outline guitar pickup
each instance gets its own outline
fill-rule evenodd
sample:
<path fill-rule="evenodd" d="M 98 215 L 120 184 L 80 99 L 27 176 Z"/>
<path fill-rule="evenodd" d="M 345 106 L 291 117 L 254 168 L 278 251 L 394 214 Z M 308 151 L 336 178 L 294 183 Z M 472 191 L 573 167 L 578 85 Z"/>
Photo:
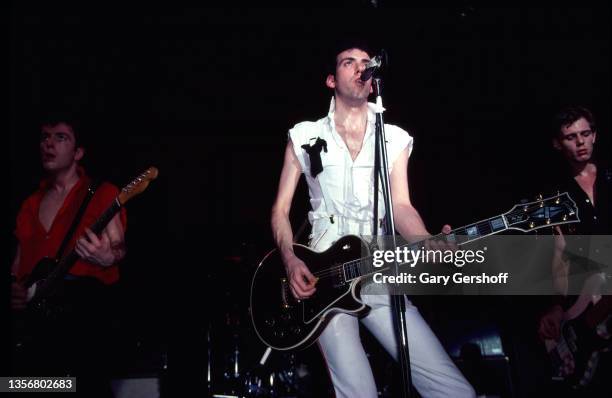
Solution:
<path fill-rule="evenodd" d="M 333 264 L 335 265 L 331 268 L 335 268 L 335 270 L 332 275 L 332 285 L 334 288 L 338 288 L 344 286 L 349 279 L 343 266 L 344 265 L 338 264 Z"/>
<path fill-rule="evenodd" d="M 282 304 L 283 308 L 290 308 L 289 299 L 290 292 L 289 290 L 289 286 L 288 282 L 286 278 L 281 278 L 281 294 Z"/>

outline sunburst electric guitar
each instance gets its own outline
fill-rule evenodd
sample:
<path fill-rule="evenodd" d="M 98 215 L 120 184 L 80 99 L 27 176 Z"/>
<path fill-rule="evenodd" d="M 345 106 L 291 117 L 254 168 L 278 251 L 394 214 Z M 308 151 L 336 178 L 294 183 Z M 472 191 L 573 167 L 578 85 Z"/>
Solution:
<path fill-rule="evenodd" d="M 61 285 L 65 276 L 70 270 L 79 257 L 74 248 L 60 259 L 45 258 L 40 261 L 26 279 L 24 284 L 27 289 L 27 307 L 25 312 L 35 318 L 42 318 L 53 312 L 53 306 L 50 301 Z M 110 205 L 90 228 L 94 234 L 100 234 L 114 216 L 130 199 L 144 191 L 152 180 L 158 176 L 158 168 L 150 167 L 124 187 Z"/>

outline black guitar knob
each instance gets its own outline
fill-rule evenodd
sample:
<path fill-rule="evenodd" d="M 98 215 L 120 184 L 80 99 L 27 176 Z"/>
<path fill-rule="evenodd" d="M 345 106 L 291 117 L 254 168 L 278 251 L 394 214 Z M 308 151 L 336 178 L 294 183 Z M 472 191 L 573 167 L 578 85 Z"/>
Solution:
<path fill-rule="evenodd" d="M 273 327 L 275 324 L 275 320 L 272 318 L 267 318 L 265 321 L 266 326 L 271 327 Z"/>
<path fill-rule="evenodd" d="M 301 332 L 301 328 L 298 326 L 296 326 L 292 328 L 292 332 L 297 335 L 299 335 Z"/>
<path fill-rule="evenodd" d="M 283 321 L 288 321 L 292 319 L 291 313 L 287 312 L 285 312 L 281 314 L 281 319 L 285 320 Z"/>

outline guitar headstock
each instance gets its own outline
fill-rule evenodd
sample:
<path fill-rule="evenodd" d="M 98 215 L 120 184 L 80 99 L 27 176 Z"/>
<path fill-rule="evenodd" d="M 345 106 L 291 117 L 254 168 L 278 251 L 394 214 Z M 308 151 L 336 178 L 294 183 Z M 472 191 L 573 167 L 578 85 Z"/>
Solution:
<path fill-rule="evenodd" d="M 580 222 L 577 205 L 571 198 L 567 192 L 544 198 L 540 195 L 534 201 L 515 205 L 511 210 L 503 214 L 509 229 L 514 229 L 526 232 L 552 226 Z"/>
<path fill-rule="evenodd" d="M 155 167 L 149 167 L 146 171 L 142 173 L 123 188 L 118 196 L 118 199 L 121 205 L 124 205 L 128 200 L 144 191 L 152 180 L 158 177 L 158 169 Z"/>

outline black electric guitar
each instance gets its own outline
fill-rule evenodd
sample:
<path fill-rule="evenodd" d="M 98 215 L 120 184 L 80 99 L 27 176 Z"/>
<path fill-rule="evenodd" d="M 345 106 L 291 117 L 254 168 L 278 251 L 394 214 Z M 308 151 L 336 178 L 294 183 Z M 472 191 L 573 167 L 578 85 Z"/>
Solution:
<path fill-rule="evenodd" d="M 79 257 L 74 248 L 60 259 L 44 258 L 36 265 L 31 273 L 26 279 L 24 284 L 27 289 L 27 307 L 25 311 L 25 318 L 31 323 L 33 318 L 37 320 L 43 319 L 54 312 L 53 297 L 61 287 L 65 277 Z M 159 171 L 154 167 L 150 167 L 124 187 L 110 205 L 90 228 L 94 234 L 100 234 L 125 203 L 145 190 L 151 181 L 157 177 Z"/>
<path fill-rule="evenodd" d="M 328 250 L 318 253 L 303 245 L 293 244 L 295 255 L 304 262 L 314 276 L 319 278 L 317 282 L 317 290 L 314 295 L 305 300 L 296 300 L 291 293 L 285 269 L 278 250 L 273 250 L 264 257 L 256 270 L 252 281 L 250 301 L 250 311 L 253 325 L 258 336 L 269 347 L 279 350 L 288 350 L 306 346 L 314 342 L 322 331 L 327 321 L 336 313 L 344 313 L 359 315 L 370 309 L 360 299 L 360 282 L 375 272 L 371 256 L 362 257 L 362 253 L 369 253 L 369 245 L 359 237 L 352 235 L 347 235 L 335 242 Z M 577 206 L 566 192 L 531 202 L 516 205 L 508 212 L 479 222 L 455 229 L 448 235 L 441 234 L 433 238 L 450 240 L 460 236 L 463 244 L 510 229 L 527 232 L 546 227 L 569 223 L 579 222 Z M 423 246 L 423 242 L 410 244 L 415 247 Z"/>
<path fill-rule="evenodd" d="M 560 336 L 558 340 L 545 340 L 544 344 L 550 357 L 552 368 L 552 379 L 566 383 L 574 389 L 580 389 L 590 384 L 598 366 L 599 357 L 601 353 L 612 349 L 612 296 L 596 294 L 606 282 L 604 275 L 598 273 L 593 275 L 585 281 L 581 294 L 570 308 L 564 312 L 560 330 Z"/>

